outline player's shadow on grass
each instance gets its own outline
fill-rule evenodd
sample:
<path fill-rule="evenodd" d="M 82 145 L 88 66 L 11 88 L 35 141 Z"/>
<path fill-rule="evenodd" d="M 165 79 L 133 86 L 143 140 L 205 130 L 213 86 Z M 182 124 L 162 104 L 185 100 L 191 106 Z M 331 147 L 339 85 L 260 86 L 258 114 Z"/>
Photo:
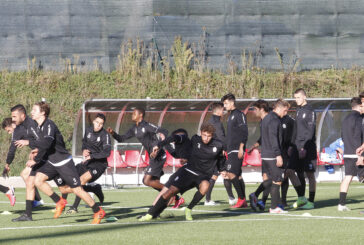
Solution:
<path fill-rule="evenodd" d="M 315 203 L 315 209 L 320 209 L 328 207 L 337 207 L 339 202 L 339 198 L 332 198 L 334 199 L 316 200 Z M 364 202 L 363 196 L 361 195 L 354 195 L 356 196 L 351 196 L 346 200 L 346 204 L 355 204 Z"/>
<path fill-rule="evenodd" d="M 24 233 L 21 238 L 19 237 L 13 237 L 3 238 L 5 237 L 0 238 L 0 244 L 8 244 L 12 242 L 26 241 L 29 240 L 37 239 L 58 238 L 62 238 L 67 237 L 69 240 L 73 235 L 77 236 L 78 235 L 85 235 L 85 229 L 77 229 L 76 226 L 73 230 L 61 231 L 46 231 L 45 233 L 41 234 Z M 122 229 L 128 229 L 136 227 L 140 227 L 154 225 L 160 225 L 160 223 L 142 223 L 138 222 L 132 223 L 122 223 L 118 224 L 117 222 L 113 222 L 112 225 L 101 225 L 87 226 L 87 232 L 91 232 L 93 234 L 100 234 L 100 236 L 104 235 L 106 231 L 119 231 Z"/>

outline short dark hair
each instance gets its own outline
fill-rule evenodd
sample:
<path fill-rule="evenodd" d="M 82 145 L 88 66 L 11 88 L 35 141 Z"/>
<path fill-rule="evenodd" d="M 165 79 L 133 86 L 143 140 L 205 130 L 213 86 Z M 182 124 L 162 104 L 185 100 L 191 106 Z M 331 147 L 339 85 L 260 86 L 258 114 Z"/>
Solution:
<path fill-rule="evenodd" d="M 229 93 L 225 95 L 221 98 L 221 102 L 224 102 L 226 100 L 234 101 L 235 104 L 236 99 L 234 94 L 230 93 Z"/>
<path fill-rule="evenodd" d="M 11 126 L 13 122 L 12 123 L 12 118 L 5 118 L 2 123 L 2 128 L 5 129 L 6 127 L 10 127 Z"/>
<path fill-rule="evenodd" d="M 98 118 L 102 119 L 104 122 L 105 124 L 106 120 L 106 116 L 104 114 L 100 113 L 98 113 L 95 118 L 95 119 Z"/>
<path fill-rule="evenodd" d="M 254 102 L 252 106 L 255 107 L 257 107 L 259 109 L 264 109 L 265 112 L 269 112 L 269 105 L 267 101 L 260 99 L 258 101 Z"/>
<path fill-rule="evenodd" d="M 185 137 L 188 137 L 188 133 L 185 129 L 181 128 L 178 129 L 172 132 L 172 135 L 183 134 L 187 136 Z"/>
<path fill-rule="evenodd" d="M 205 123 L 201 125 L 200 130 L 202 132 L 207 132 L 212 134 L 212 136 L 215 132 L 215 128 L 212 124 L 208 123 Z"/>
<path fill-rule="evenodd" d="M 300 93 L 306 96 L 306 93 L 304 89 L 303 88 L 300 88 L 296 89 L 297 90 L 293 93 L 296 94 Z"/>
<path fill-rule="evenodd" d="M 40 111 L 43 112 L 44 112 L 45 117 L 47 117 L 47 119 L 50 113 L 50 106 L 45 102 L 42 101 L 35 104 L 36 105 L 40 107 Z"/>
<path fill-rule="evenodd" d="M 362 91 L 359 95 L 360 100 L 361 99 L 364 98 L 364 91 Z"/>
<path fill-rule="evenodd" d="M 273 108 L 280 107 L 286 107 L 290 108 L 290 106 L 289 102 L 286 101 L 286 100 L 279 98 L 281 99 L 277 99 L 274 103 L 274 104 Z"/>
<path fill-rule="evenodd" d="M 357 106 L 362 104 L 361 99 L 358 97 L 353 97 L 350 102 L 351 103 L 351 107 L 353 108 Z"/>
<path fill-rule="evenodd" d="M 26 110 L 24 106 L 22 104 L 18 104 L 14 106 L 10 109 L 11 112 L 18 111 L 24 114 L 26 114 Z"/>
<path fill-rule="evenodd" d="M 133 110 L 135 110 L 142 114 L 143 119 L 145 116 L 145 109 L 140 107 L 138 107 Z"/>
<path fill-rule="evenodd" d="M 211 109 L 213 113 L 214 112 L 218 109 L 224 108 L 224 106 L 222 102 L 215 102 L 211 105 Z"/>

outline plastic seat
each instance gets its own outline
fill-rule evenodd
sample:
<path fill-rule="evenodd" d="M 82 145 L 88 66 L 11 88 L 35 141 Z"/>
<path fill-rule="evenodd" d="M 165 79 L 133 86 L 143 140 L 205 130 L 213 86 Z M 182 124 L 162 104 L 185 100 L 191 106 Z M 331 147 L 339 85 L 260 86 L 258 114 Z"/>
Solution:
<path fill-rule="evenodd" d="M 181 160 L 179 159 L 174 158 L 167 150 L 166 153 L 166 161 L 165 165 L 174 167 L 173 166 L 178 168 L 183 166 L 183 164 L 181 164 Z"/>
<path fill-rule="evenodd" d="M 127 167 L 127 164 L 123 161 L 119 151 L 118 150 L 115 154 L 115 168 L 123 168 Z M 108 158 L 107 157 L 108 167 L 114 167 L 114 150 L 111 150 L 111 152 Z"/>
<path fill-rule="evenodd" d="M 253 149 L 249 154 L 247 150 L 246 150 L 243 161 L 243 166 L 249 165 L 252 166 L 262 166 L 262 162 L 261 155 L 258 149 Z"/>
<path fill-rule="evenodd" d="M 136 150 L 126 150 L 125 153 L 125 163 L 126 163 L 128 167 L 132 167 L 136 168 L 136 167 L 140 168 L 144 168 L 148 166 L 147 162 L 144 160 L 143 159 L 140 153 L 140 151 Z"/>

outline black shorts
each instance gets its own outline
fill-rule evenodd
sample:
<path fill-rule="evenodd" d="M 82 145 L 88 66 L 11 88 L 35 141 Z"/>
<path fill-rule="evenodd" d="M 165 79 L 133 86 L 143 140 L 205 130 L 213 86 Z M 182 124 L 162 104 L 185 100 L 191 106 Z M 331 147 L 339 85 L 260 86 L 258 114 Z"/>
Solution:
<path fill-rule="evenodd" d="M 219 176 L 220 174 L 219 170 L 218 172 L 218 168 L 216 165 L 213 172 L 213 176 Z"/>
<path fill-rule="evenodd" d="M 227 172 L 232 173 L 239 177 L 242 173 L 242 160 L 238 158 L 238 152 L 231 152 L 228 154 L 228 158 L 226 161 L 226 170 Z"/>
<path fill-rule="evenodd" d="M 33 166 L 29 176 L 33 176 L 34 177 L 39 169 L 46 163 L 43 161 Z"/>
<path fill-rule="evenodd" d="M 358 171 L 359 169 L 356 163 L 358 159 L 356 158 L 344 158 L 345 174 L 347 176 L 356 176 L 358 175 Z"/>
<path fill-rule="evenodd" d="M 75 166 L 80 177 L 81 176 L 87 172 L 91 172 L 90 173 L 92 177 L 91 180 L 88 181 L 88 183 L 91 183 L 97 180 L 105 171 L 107 167 L 107 161 L 91 160 L 85 163 L 79 163 L 79 164 Z"/>
<path fill-rule="evenodd" d="M 149 162 L 149 166 L 147 167 L 145 171 L 145 175 L 151 175 L 151 176 L 159 178 L 164 175 L 163 168 L 164 165 L 166 161 L 166 155 L 165 153 L 160 156 L 158 156 L 154 159 L 150 158 Z"/>
<path fill-rule="evenodd" d="M 77 171 L 74 163 L 72 159 L 70 159 L 67 163 L 61 166 L 57 166 L 57 167 L 47 162 L 41 167 L 39 168 L 38 172 L 42 173 L 48 176 L 48 180 L 55 180 L 56 184 L 59 186 L 63 185 L 67 185 L 73 188 L 80 186 L 81 186 L 79 175 Z M 60 184 L 60 180 L 61 178 L 62 182 Z"/>
<path fill-rule="evenodd" d="M 276 166 L 276 159 L 268 160 L 263 160 L 262 158 L 262 166 L 265 165 L 265 168 L 267 171 L 268 178 L 275 182 L 282 182 L 284 178 L 284 169 L 280 168 Z"/>
<path fill-rule="evenodd" d="M 193 173 L 186 167 L 181 167 L 172 175 L 171 176 L 168 181 L 165 185 L 165 187 L 169 188 L 170 186 L 174 186 L 179 189 L 179 193 L 183 194 L 185 192 L 195 187 L 198 189 L 201 182 L 206 180 L 207 181 L 211 180 L 211 176 L 201 175 L 197 175 Z"/>

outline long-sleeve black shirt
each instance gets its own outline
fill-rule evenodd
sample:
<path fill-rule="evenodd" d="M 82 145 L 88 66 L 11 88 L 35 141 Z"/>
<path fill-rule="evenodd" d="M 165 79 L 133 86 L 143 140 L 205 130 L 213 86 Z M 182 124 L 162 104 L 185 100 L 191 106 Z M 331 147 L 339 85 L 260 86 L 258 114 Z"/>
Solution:
<path fill-rule="evenodd" d="M 316 129 L 316 115 L 313 109 L 310 105 L 306 104 L 305 106 L 301 107 L 298 108 L 296 114 L 294 130 L 292 141 L 296 146 L 298 150 L 305 148 L 305 149 L 312 148 L 308 146 L 311 145 L 316 145 L 316 135 L 315 137 Z M 315 148 L 317 147 L 312 147 Z"/>
<path fill-rule="evenodd" d="M 233 109 L 235 110 L 232 110 L 228 119 L 227 126 L 227 135 L 226 140 L 227 148 L 227 152 L 235 151 L 239 150 L 240 144 L 243 143 L 245 148 L 248 137 L 248 129 L 246 117 L 244 113 L 237 109 Z"/>
<path fill-rule="evenodd" d="M 224 149 L 226 149 L 226 141 L 225 130 L 223 125 L 221 121 L 221 117 L 216 115 L 212 115 L 208 122 L 209 123 L 213 125 L 215 129 L 215 132 L 213 136 L 214 137 L 221 141 L 224 145 Z"/>
<path fill-rule="evenodd" d="M 110 155 L 111 149 L 110 137 L 109 135 L 104 128 L 97 132 L 94 131 L 93 126 L 91 126 L 86 129 L 84 137 L 82 143 L 82 150 L 86 149 L 90 151 L 90 155 L 91 159 L 105 159 Z"/>
<path fill-rule="evenodd" d="M 191 153 L 192 147 L 191 141 L 188 137 L 187 135 L 183 134 L 184 135 L 178 134 L 173 134 L 169 136 L 164 140 L 158 143 L 158 147 L 161 149 L 163 147 L 175 158 L 179 159 L 183 158 L 184 159 L 188 159 Z"/>
<path fill-rule="evenodd" d="M 282 133 L 282 153 L 283 158 L 287 159 L 288 157 L 288 148 L 291 146 L 293 146 L 292 141 L 292 137 L 295 121 L 291 116 L 287 115 L 282 118 L 281 117 Z"/>
<path fill-rule="evenodd" d="M 55 166 L 60 166 L 66 163 L 68 161 L 64 161 L 72 157 L 66 149 L 63 137 L 55 123 L 51 119 L 46 118 L 42 125 L 38 125 L 38 126 L 33 133 L 35 140 L 30 140 L 30 144 L 31 148 L 38 148 L 38 153 L 34 159 L 37 164 L 43 160 L 48 160 L 48 162 Z"/>
<path fill-rule="evenodd" d="M 223 149 L 223 143 L 217 139 L 213 138 L 211 140 L 208 144 L 203 144 L 201 136 L 195 135 L 191 139 L 192 148 L 186 167 L 186 169 L 197 175 L 205 175 L 211 177 L 214 171 L 214 169 L 217 165 L 219 171 L 223 170 L 225 163 L 225 157 L 222 153 Z"/>
<path fill-rule="evenodd" d="M 30 129 L 32 126 L 33 130 L 36 126 L 36 122 L 27 116 L 23 122 L 15 128 L 13 133 L 12 136 L 11 142 L 7 156 L 6 161 L 7 164 L 11 164 L 14 159 L 17 147 L 15 145 L 15 141 L 20 140 L 29 140 L 32 138 L 32 134 Z"/>
<path fill-rule="evenodd" d="M 264 158 L 275 158 L 278 156 L 282 156 L 282 129 L 281 122 L 279 117 L 275 112 L 271 111 L 272 112 L 269 112 L 267 116 L 265 116 L 261 123 L 261 157 Z"/>
<path fill-rule="evenodd" d="M 362 142 L 363 141 L 361 131 L 362 133 L 362 127 L 363 119 L 358 111 L 354 111 L 350 112 L 343 120 L 342 123 L 342 129 L 341 133 L 342 135 L 342 139 L 344 143 L 344 158 L 345 156 L 346 155 L 355 155 L 356 153 L 356 149 L 361 146 Z"/>
<path fill-rule="evenodd" d="M 128 139 L 134 137 L 135 137 L 141 142 L 143 146 L 150 155 L 152 152 L 153 147 L 158 145 L 159 140 L 157 136 L 157 133 L 161 133 L 165 135 L 167 137 L 169 132 L 165 129 L 156 126 L 143 120 L 137 126 L 136 124 L 131 127 L 124 135 L 120 135 L 116 133 L 112 134 L 113 138 L 119 142 L 123 142 Z"/>

